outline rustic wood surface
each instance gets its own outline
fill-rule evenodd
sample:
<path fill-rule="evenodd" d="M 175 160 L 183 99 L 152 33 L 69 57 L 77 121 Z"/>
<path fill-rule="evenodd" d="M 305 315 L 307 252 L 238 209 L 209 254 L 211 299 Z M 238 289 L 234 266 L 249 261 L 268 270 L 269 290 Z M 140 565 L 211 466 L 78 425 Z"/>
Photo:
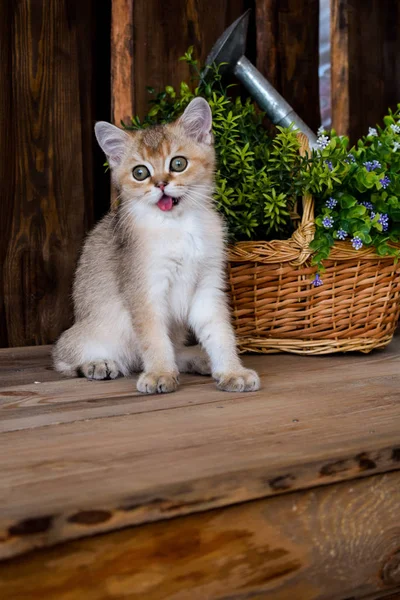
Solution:
<path fill-rule="evenodd" d="M 395 109 L 400 99 L 400 3 L 396 0 L 347 0 L 331 0 L 332 12 L 332 101 L 333 127 L 341 134 L 348 134 L 353 142 L 361 136 L 366 134 L 369 126 L 374 126 L 377 122 L 381 123 L 388 107 Z"/>
<path fill-rule="evenodd" d="M 367 356 L 301 357 L 286 355 L 244 357 L 247 365 L 258 368 L 264 385 L 258 393 L 234 394 L 219 392 L 209 378 L 184 376 L 178 392 L 170 395 L 145 397 L 136 393 L 133 379 L 89 383 L 86 379 L 61 380 L 51 369 L 47 347 L 0 350 L 0 556 L 4 558 L 41 546 L 118 528 L 287 492 L 393 470 L 400 469 L 399 392 L 400 341 L 398 337 L 387 349 Z"/>
<path fill-rule="evenodd" d="M 0 28 L 2 43 L 1 97 L 6 105 L 0 132 L 2 155 L 2 185 L 0 252 L 2 267 L 0 289 L 2 321 L 0 345 L 19 345 L 45 343 L 53 340 L 71 321 L 71 310 L 69 296 L 73 270 L 84 232 L 91 219 L 92 208 L 91 155 L 92 123 L 88 101 L 91 85 L 91 20 L 90 1 L 24 0 L 19 2 L 2 2 Z"/>
<path fill-rule="evenodd" d="M 112 0 L 112 7 L 111 40 L 111 86 L 112 90 L 111 121 L 119 126 L 121 121 L 128 122 L 133 113 L 134 101 L 133 45 L 133 4 L 132 0 Z"/>
<path fill-rule="evenodd" d="M 319 0 L 255 0 L 256 16 L 257 60 L 257 67 L 282 95 L 286 100 L 311 128 L 316 131 L 320 125 L 319 86 L 318 68 L 319 64 L 319 42 L 318 38 Z"/>
<path fill-rule="evenodd" d="M 0 179 L 2 195 L 0 203 L 0 346 L 8 346 L 7 320 L 5 311 L 4 292 L 4 271 L 3 267 L 7 251 L 7 241 L 10 235 L 12 216 L 12 212 L 6 200 L 12 198 L 14 177 L 14 162 L 12 158 L 15 152 L 12 130 L 12 79 L 10 75 L 12 67 L 12 32 L 10 26 L 12 10 L 11 2 L 0 2 L 0 83 L 1 87 L 0 98 L 0 154 L 3 158 L 0 162 Z"/>
<path fill-rule="evenodd" d="M 195 51 L 195 57 L 203 64 L 208 53 L 214 43 L 223 32 L 246 8 L 246 0 L 221 0 L 217 2 L 202 2 L 174 0 L 164 3 L 157 0 L 113 0 L 112 39 L 112 101 L 114 122 L 118 123 L 122 119 L 138 114 L 142 117 L 147 113 L 150 97 L 145 86 L 154 87 L 156 91 L 162 91 L 166 85 L 179 86 L 181 81 L 189 81 L 192 76 L 186 63 L 179 62 L 179 58 L 193 44 Z"/>
<path fill-rule="evenodd" d="M 259 599 L 280 600 L 340 600 L 353 598 L 382 597 L 400 586 L 400 535 L 398 510 L 400 503 L 400 472 L 355 481 L 244 504 L 163 522 L 155 523 L 65 544 L 60 547 L 40 551 L 0 564 L 0 597 L 4 600 L 55 600 L 67 598 L 83 598 L 87 600 L 237 600 Z"/>
<path fill-rule="evenodd" d="M 349 86 L 350 70 L 348 50 L 349 37 L 348 10 L 348 0 L 331 0 L 331 23 L 330 27 L 331 37 L 331 97 L 332 125 L 340 135 L 348 135 L 350 131 L 350 109 Z"/>

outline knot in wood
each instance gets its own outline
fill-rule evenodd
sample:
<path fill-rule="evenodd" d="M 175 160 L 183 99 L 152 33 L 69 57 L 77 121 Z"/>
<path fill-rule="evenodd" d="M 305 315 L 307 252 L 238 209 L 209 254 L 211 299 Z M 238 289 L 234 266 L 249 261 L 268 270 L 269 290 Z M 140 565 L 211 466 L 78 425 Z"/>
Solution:
<path fill-rule="evenodd" d="M 381 570 L 381 578 L 384 584 L 389 585 L 400 585 L 400 549 L 399 549 L 389 557 L 384 564 Z"/>

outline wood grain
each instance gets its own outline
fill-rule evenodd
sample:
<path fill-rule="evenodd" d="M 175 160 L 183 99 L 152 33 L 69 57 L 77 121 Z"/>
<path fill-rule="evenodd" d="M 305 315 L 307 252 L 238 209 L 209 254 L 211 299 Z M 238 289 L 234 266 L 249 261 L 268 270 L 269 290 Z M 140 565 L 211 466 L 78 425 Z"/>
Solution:
<path fill-rule="evenodd" d="M 350 109 L 349 86 L 350 71 L 349 58 L 349 2 L 346 0 L 331 0 L 331 24 L 330 28 L 331 42 L 331 95 L 332 125 L 340 135 L 348 135 L 350 130 Z"/>
<path fill-rule="evenodd" d="M 92 120 L 90 100 L 92 91 L 91 68 L 91 18 L 94 11 L 91 0 L 47 0 L 43 3 L 32 0 L 22 0 L 16 3 L 2 2 L 2 42 L 6 47 L 4 63 L 2 54 L 2 97 L 9 108 L 4 113 L 0 132 L 3 162 L 8 173 L 1 176 L 2 188 L 1 217 L 2 299 L 4 306 L 0 344 L 9 346 L 46 343 L 54 340 L 71 321 L 70 288 L 77 256 L 85 230 L 92 222 Z"/>
<path fill-rule="evenodd" d="M 383 3 L 379 0 L 350 0 L 346 2 L 339 0 L 332 0 L 333 17 L 332 26 L 332 96 L 333 126 L 337 129 L 339 134 L 348 134 L 353 142 L 359 137 L 367 133 L 368 127 L 382 121 L 388 107 L 395 108 L 400 98 L 400 4 L 395 0 L 388 0 Z"/>
<path fill-rule="evenodd" d="M 316 131 L 320 124 L 319 87 L 318 67 L 319 63 L 318 36 L 319 0 L 256 0 L 257 62 L 257 67 L 282 95 L 286 100 L 311 128 Z"/>
<path fill-rule="evenodd" d="M 9 202 L 13 195 L 14 181 L 14 162 L 13 157 L 15 153 L 13 130 L 12 109 L 12 32 L 11 23 L 12 7 L 10 2 L 0 2 L 0 126 L 0 155 L 2 159 L 0 163 L 0 178 L 2 195 L 0 203 L 0 346 L 8 346 L 8 336 L 4 297 L 4 271 L 3 267 L 7 252 L 7 247 L 11 229 L 12 211 Z"/>
<path fill-rule="evenodd" d="M 132 0 L 112 0 L 111 46 L 111 79 L 112 97 L 111 114 L 112 122 L 119 125 L 121 121 L 129 123 L 130 118 L 134 113 L 134 92 L 133 69 L 133 4 Z"/>
<path fill-rule="evenodd" d="M 202 65 L 212 46 L 227 26 L 245 10 L 245 0 L 222 0 L 217 3 L 178 0 L 170 0 L 167 4 L 156 0 L 113 0 L 112 57 L 112 94 L 113 118 L 115 122 L 138 113 L 142 118 L 147 111 L 150 97 L 145 86 L 152 86 L 159 92 L 167 85 L 179 86 L 181 81 L 189 81 L 191 76 L 187 64 L 178 61 L 190 45 L 194 45 L 196 57 Z"/>
<path fill-rule="evenodd" d="M 400 338 L 387 349 L 367 356 L 301 357 L 286 355 L 245 357 L 246 364 L 260 370 L 263 388 L 255 394 L 233 394 L 218 392 L 209 378 L 184 376 L 180 390 L 172 395 L 143 397 L 137 394 L 132 379 L 90 383 L 83 379 L 57 381 L 58 376 L 48 370 L 49 360 L 44 348 L 31 349 L 33 369 L 29 366 L 29 349 L 1 351 L 2 380 L 6 382 L 0 389 L 0 539 L 0 557 L 11 556 L 33 548 L 113 529 L 307 488 L 400 469 L 399 405 L 398 401 Z M 20 379 L 10 385 L 13 375 Z"/>
<path fill-rule="evenodd" d="M 269 600 L 342 600 L 346 598 L 384 597 L 400 586 L 400 535 L 398 515 L 400 500 L 400 473 L 394 473 L 362 480 L 245 504 L 160 523 L 156 523 L 66 544 L 56 548 L 37 552 L 0 564 L 0 595 L 3 600 L 82 598 L 86 600 L 117 600 L 127 598 L 134 600 L 244 600 L 257 598 Z"/>

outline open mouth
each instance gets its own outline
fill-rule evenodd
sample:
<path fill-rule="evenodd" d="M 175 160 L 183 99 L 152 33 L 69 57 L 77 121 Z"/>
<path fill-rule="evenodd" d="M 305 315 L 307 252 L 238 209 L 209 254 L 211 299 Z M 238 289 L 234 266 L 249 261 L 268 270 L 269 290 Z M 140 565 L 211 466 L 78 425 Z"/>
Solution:
<path fill-rule="evenodd" d="M 163 211 L 168 211 L 172 210 L 173 207 L 179 204 L 179 198 L 174 198 L 170 196 L 166 195 L 163 195 L 157 203 L 157 206 Z"/>

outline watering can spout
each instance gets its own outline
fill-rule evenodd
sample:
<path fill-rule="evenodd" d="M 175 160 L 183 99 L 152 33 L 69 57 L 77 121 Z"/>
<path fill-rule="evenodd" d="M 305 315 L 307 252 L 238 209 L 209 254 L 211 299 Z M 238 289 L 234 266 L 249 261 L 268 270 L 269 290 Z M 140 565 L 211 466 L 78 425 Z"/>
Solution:
<path fill-rule="evenodd" d="M 283 127 L 288 127 L 292 124 L 298 129 L 307 135 L 311 147 L 315 147 L 317 138 L 315 134 L 271 84 L 244 55 L 246 46 L 247 34 L 250 13 L 250 9 L 229 26 L 216 42 L 206 60 L 206 69 L 202 76 L 207 77 L 207 67 L 213 64 L 220 65 L 220 73 L 232 72 L 240 80 L 274 124 Z"/>

